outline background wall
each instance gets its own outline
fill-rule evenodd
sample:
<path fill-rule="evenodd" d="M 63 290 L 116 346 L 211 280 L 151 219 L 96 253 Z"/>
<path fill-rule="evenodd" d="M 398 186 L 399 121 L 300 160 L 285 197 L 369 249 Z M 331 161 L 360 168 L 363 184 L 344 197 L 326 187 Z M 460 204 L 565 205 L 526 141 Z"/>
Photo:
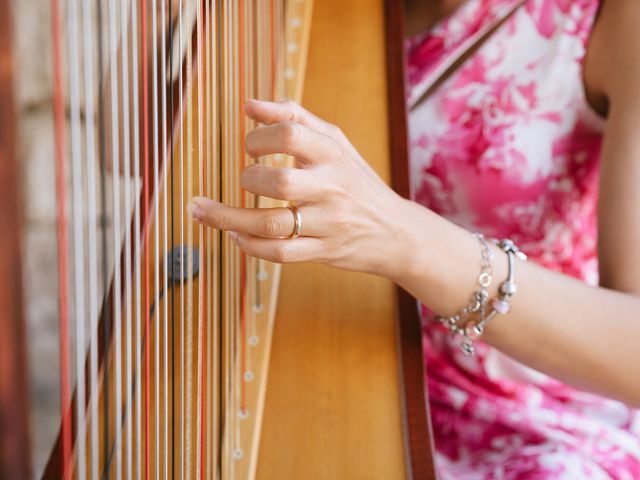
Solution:
<path fill-rule="evenodd" d="M 28 342 L 28 367 L 30 382 L 32 449 L 35 476 L 40 474 L 57 433 L 59 422 L 59 399 L 58 324 L 56 242 L 53 133 L 53 107 L 50 0 L 12 0 L 14 64 L 18 120 L 18 157 L 22 167 L 23 215 L 24 219 L 23 244 L 23 274 Z"/>

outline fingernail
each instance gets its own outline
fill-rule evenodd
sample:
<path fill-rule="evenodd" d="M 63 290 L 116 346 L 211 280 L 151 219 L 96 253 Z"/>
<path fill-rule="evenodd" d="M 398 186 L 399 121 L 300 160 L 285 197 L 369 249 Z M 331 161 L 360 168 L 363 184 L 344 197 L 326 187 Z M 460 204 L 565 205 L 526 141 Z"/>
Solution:
<path fill-rule="evenodd" d="M 236 232 L 230 231 L 228 233 L 230 238 L 234 243 L 237 242 L 238 234 Z"/>
<path fill-rule="evenodd" d="M 205 207 L 213 203 L 210 199 L 203 197 L 193 197 L 191 205 L 191 213 L 194 219 L 200 221 L 204 220 L 205 216 Z"/>
<path fill-rule="evenodd" d="M 244 112 L 246 116 L 250 118 L 255 119 L 256 115 L 257 115 L 256 111 L 256 107 L 262 103 L 264 103 L 259 100 L 255 99 L 247 99 L 244 103 Z"/>
<path fill-rule="evenodd" d="M 246 112 L 247 107 L 250 106 L 251 103 L 255 103 L 257 101 L 254 99 L 246 99 L 244 102 L 244 107 Z"/>
<path fill-rule="evenodd" d="M 204 215 L 204 210 L 198 205 L 194 203 L 191 206 L 191 212 L 194 219 L 200 221 L 203 219 Z"/>

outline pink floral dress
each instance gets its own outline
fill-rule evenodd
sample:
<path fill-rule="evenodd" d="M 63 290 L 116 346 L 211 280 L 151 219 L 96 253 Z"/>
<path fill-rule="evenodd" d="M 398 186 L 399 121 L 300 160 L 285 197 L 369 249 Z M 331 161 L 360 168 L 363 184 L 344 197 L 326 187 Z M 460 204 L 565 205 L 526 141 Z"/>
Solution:
<path fill-rule="evenodd" d="M 598 0 L 469 0 L 429 31 L 408 41 L 411 169 L 414 199 L 463 227 L 494 237 L 510 237 L 529 256 L 529 260 L 597 286 L 598 280 L 596 244 L 596 211 L 601 140 L 604 122 L 588 105 L 583 89 L 582 66 L 586 45 L 598 8 Z M 475 357 L 465 356 L 443 328 L 433 321 L 434 313 L 423 307 L 425 361 L 429 368 L 428 387 L 437 454 L 436 461 L 440 479 L 640 479 L 640 414 L 619 402 L 576 390 L 524 365 L 478 341 Z M 489 29 L 507 18 L 428 98 L 419 101 L 430 84 Z"/>

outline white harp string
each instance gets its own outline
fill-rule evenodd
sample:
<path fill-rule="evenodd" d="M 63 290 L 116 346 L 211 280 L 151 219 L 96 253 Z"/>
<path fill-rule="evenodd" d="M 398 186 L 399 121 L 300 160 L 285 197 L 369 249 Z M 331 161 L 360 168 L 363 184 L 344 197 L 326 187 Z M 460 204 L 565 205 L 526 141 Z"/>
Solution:
<path fill-rule="evenodd" d="M 155 474 L 157 479 L 160 471 L 160 407 L 159 403 L 160 399 L 159 387 L 160 377 L 159 369 L 160 365 L 160 343 L 159 339 L 160 333 L 160 274 L 159 267 L 160 251 L 159 212 L 160 206 L 157 201 L 161 193 L 159 189 L 159 122 L 158 83 L 157 20 L 158 0 L 152 0 L 151 26 L 152 62 L 152 92 L 153 142 L 153 182 L 155 186 L 154 195 L 155 199 L 154 203 L 155 228 L 154 235 L 154 271 L 153 336 L 150 330 L 146 340 L 147 348 L 151 349 L 153 337 L 154 354 L 154 444 Z"/>
<path fill-rule="evenodd" d="M 85 439 L 85 378 L 84 363 L 85 341 L 85 300 L 84 267 L 84 214 L 82 192 L 82 146 L 80 116 L 80 74 L 79 70 L 80 58 L 78 50 L 79 41 L 78 26 L 79 17 L 77 0 L 70 0 L 68 7 L 67 25 L 68 29 L 69 66 L 70 70 L 69 81 L 69 95 L 71 119 L 71 155 L 72 169 L 73 229 L 75 297 L 76 368 L 77 390 L 76 406 L 77 424 L 78 477 L 82 479 L 86 477 Z"/>
<path fill-rule="evenodd" d="M 184 208 L 185 204 L 184 189 L 184 126 L 182 122 L 184 115 L 183 95 L 180 93 L 179 98 L 179 112 L 180 124 L 179 128 L 180 170 L 179 179 L 180 189 L 178 206 L 180 213 L 179 218 L 180 222 L 180 338 L 180 411 L 180 466 L 181 478 L 185 478 L 185 390 L 185 353 L 184 349 L 185 343 L 185 290 L 184 286 L 185 270 L 184 260 L 185 256 L 184 241 Z M 182 55 L 183 49 L 183 0 L 179 0 L 178 26 L 179 30 L 179 51 Z M 183 91 L 182 70 L 178 68 L 179 93 Z"/>
<path fill-rule="evenodd" d="M 115 376 L 115 397 L 114 401 L 115 419 L 114 429 L 115 433 L 115 474 L 117 479 L 121 479 L 122 471 L 122 458 L 121 447 L 122 443 L 121 412 L 122 397 L 121 358 L 121 278 L 119 257 L 120 233 L 120 174 L 118 110 L 118 89 L 117 66 L 118 50 L 116 1 L 110 1 L 109 6 L 109 20 L 110 66 L 111 109 L 112 165 L 113 205 L 113 251 L 114 274 L 113 279 L 113 293 L 114 297 L 113 310 Z"/>
<path fill-rule="evenodd" d="M 169 194 L 167 180 L 169 168 L 167 150 L 168 146 L 167 129 L 167 93 L 171 91 L 167 83 L 166 46 L 166 34 L 167 26 L 165 5 L 163 0 L 161 11 L 161 72 L 162 118 L 162 144 L 163 186 L 163 244 L 164 255 L 168 255 L 168 203 L 167 198 Z M 169 331 L 168 323 L 169 283 L 168 264 L 165 260 L 163 267 L 164 274 L 163 279 L 163 287 L 166 291 L 164 296 L 163 311 L 164 322 L 163 327 L 163 344 L 164 376 L 163 381 L 164 385 L 163 406 L 164 442 L 163 457 L 165 461 L 164 478 L 168 480 L 169 460 L 169 454 L 168 447 L 169 443 L 168 430 L 169 419 L 168 410 L 168 397 L 169 383 L 168 368 L 169 347 L 168 343 Z"/>
<path fill-rule="evenodd" d="M 205 256 L 205 250 L 203 240 L 203 225 L 198 223 L 199 273 L 197 320 L 197 333 L 196 386 L 196 465 L 196 478 L 201 478 L 200 473 L 202 469 L 201 461 L 202 457 L 201 452 L 201 433 L 202 423 L 201 412 L 202 400 L 201 396 L 202 388 L 202 366 L 201 362 L 202 356 L 202 333 L 203 285 L 204 271 L 203 260 Z M 197 110 L 198 116 L 198 163 L 199 195 L 203 195 L 203 143 L 203 127 L 202 123 L 203 117 L 202 107 L 203 103 L 203 74 L 202 65 L 203 51 L 202 30 L 203 26 L 202 9 L 202 2 L 197 2 L 197 17 L 196 24 L 197 46 L 197 96 L 198 106 Z"/>
<path fill-rule="evenodd" d="M 132 348 L 131 339 L 133 315 L 132 308 L 132 299 L 131 230 L 131 224 L 128 220 L 131 209 L 131 184 L 130 129 L 129 56 L 128 33 L 129 29 L 128 22 L 129 17 L 128 8 L 128 0 L 120 0 L 121 36 L 121 63 L 122 69 L 121 76 L 122 86 L 123 150 L 124 205 L 125 219 L 124 255 L 125 261 L 125 323 L 126 338 L 125 347 L 125 370 L 126 374 L 125 391 L 127 449 L 126 454 L 126 478 L 132 478 L 132 447 L 133 443 L 132 428 L 132 414 L 131 408 L 132 402 Z M 118 403 L 115 408 L 120 408 Z M 115 262 L 120 261 L 116 257 Z"/>
<path fill-rule="evenodd" d="M 98 456 L 99 452 L 98 427 L 98 404 L 99 400 L 98 379 L 98 273 L 97 246 L 97 239 L 96 172 L 94 103 L 93 76 L 93 32 L 91 27 L 92 13 L 91 0 L 83 0 L 82 18 L 83 36 L 84 97 L 86 120 L 85 132 L 87 175 L 88 218 L 89 293 L 90 344 L 89 349 L 91 395 L 90 400 L 90 408 L 91 454 L 90 461 L 91 465 L 90 474 L 91 478 L 98 478 Z"/>
<path fill-rule="evenodd" d="M 192 450 L 192 404 L 191 400 L 193 376 L 192 368 L 193 364 L 193 286 L 193 238 L 192 215 L 189 208 L 187 215 L 187 284 L 186 339 L 186 343 L 182 345 L 186 350 L 186 388 L 189 397 L 186 403 L 185 437 L 186 445 L 185 449 L 186 467 L 186 473 L 189 478 L 192 474 L 191 470 Z M 193 197 L 193 142 L 192 129 L 193 125 L 192 64 L 192 42 L 187 41 L 186 68 L 187 115 L 186 121 L 187 125 L 186 137 L 187 147 L 187 202 L 191 202 Z M 191 17 L 193 0 L 186 0 L 187 11 Z M 187 208 L 188 204 L 186 202 L 183 208 Z"/>
<path fill-rule="evenodd" d="M 135 397 L 135 436 L 136 440 L 135 445 L 136 452 L 135 459 L 135 478 L 142 479 L 142 392 L 143 388 L 142 377 L 142 337 L 141 326 L 143 321 L 142 308 L 142 263 L 141 240 L 141 218 L 140 201 L 134 201 L 134 229 L 135 233 L 134 250 L 134 259 L 136 288 L 135 303 Z M 131 0 L 132 48 L 132 74 L 133 114 L 134 118 L 133 127 L 134 178 L 137 186 L 140 182 L 140 142 L 139 113 L 140 107 L 138 80 L 138 23 L 137 0 Z"/>

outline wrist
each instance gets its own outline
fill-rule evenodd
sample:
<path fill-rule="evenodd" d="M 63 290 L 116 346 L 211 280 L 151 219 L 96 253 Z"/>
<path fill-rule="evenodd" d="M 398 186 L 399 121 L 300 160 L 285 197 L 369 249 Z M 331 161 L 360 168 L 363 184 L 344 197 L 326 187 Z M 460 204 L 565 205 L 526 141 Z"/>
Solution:
<path fill-rule="evenodd" d="M 481 261 L 481 250 L 477 240 L 472 233 L 426 208 L 404 199 L 405 204 L 400 208 L 403 227 L 398 227 L 401 239 L 396 248 L 396 265 L 391 279 L 439 315 L 452 315 L 464 305 L 468 304 L 471 293 L 477 288 L 477 282 Z M 489 292 L 493 297 L 497 291 L 497 286 L 506 276 L 506 256 L 496 245 L 490 245 L 491 249 L 494 253 L 493 263 L 495 284 L 490 287 Z"/>
<path fill-rule="evenodd" d="M 387 259 L 387 270 L 385 276 L 402 287 L 410 291 L 413 284 L 426 282 L 431 283 L 434 279 L 430 278 L 431 270 L 429 266 L 432 262 L 433 248 L 439 227 L 440 220 L 447 221 L 430 210 L 414 202 L 401 197 L 397 197 L 396 207 L 393 211 L 391 229 L 394 234 L 391 241 L 391 254 Z"/>

